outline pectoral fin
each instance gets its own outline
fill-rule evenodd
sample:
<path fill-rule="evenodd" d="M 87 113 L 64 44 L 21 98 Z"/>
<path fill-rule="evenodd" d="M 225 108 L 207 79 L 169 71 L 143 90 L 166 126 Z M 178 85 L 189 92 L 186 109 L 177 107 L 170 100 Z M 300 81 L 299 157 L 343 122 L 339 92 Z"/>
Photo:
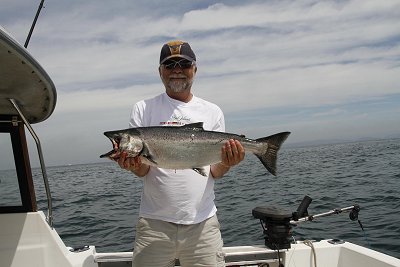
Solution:
<path fill-rule="evenodd" d="M 145 158 L 152 163 L 157 166 L 158 164 L 151 153 L 146 145 L 144 143 L 143 148 L 139 155 Z"/>
<path fill-rule="evenodd" d="M 208 177 L 208 173 L 206 173 L 206 169 L 203 167 L 199 167 L 201 168 L 194 168 L 192 169 L 198 173 L 203 176 Z"/>

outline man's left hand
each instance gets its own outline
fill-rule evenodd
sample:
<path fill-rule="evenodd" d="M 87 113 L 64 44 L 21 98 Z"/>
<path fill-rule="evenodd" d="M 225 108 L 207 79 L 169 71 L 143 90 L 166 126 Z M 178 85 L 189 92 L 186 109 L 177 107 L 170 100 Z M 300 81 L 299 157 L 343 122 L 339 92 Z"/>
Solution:
<path fill-rule="evenodd" d="M 237 140 L 229 139 L 222 148 L 221 151 L 221 164 L 227 167 L 231 167 L 236 165 L 238 164 L 244 159 L 245 155 L 245 151 L 243 147 L 239 141 Z"/>

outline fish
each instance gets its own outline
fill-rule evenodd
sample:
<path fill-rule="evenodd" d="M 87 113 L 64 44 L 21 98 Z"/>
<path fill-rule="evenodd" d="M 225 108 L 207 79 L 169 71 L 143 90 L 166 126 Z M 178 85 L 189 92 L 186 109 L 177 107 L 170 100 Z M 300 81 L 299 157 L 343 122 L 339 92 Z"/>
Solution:
<path fill-rule="evenodd" d="M 277 168 L 277 154 L 282 144 L 289 136 L 290 132 L 283 132 L 257 139 L 249 139 L 242 135 L 230 133 L 204 130 L 202 122 L 192 123 L 181 126 L 155 126 L 131 128 L 104 132 L 104 135 L 110 139 L 113 146 L 112 150 L 100 156 L 100 158 L 108 158 L 112 160 L 118 160 L 122 152 L 126 153 L 128 157 L 140 157 L 143 163 L 153 166 L 168 169 L 192 169 L 202 175 L 208 176 L 203 167 L 221 162 L 221 148 L 230 139 L 238 140 L 244 148 L 246 153 L 251 152 L 260 160 L 263 165 L 272 175 L 276 176 Z"/>

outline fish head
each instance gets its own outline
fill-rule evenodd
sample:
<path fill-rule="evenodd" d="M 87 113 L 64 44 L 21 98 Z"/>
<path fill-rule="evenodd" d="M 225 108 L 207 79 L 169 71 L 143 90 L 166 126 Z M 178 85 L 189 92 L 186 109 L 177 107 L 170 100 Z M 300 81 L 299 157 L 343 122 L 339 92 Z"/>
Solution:
<path fill-rule="evenodd" d="M 143 143 L 141 139 L 135 136 L 134 136 L 127 134 L 123 134 L 121 137 L 119 144 L 119 151 L 122 152 L 126 152 L 128 157 L 135 157 L 139 155 L 143 148 Z"/>
<path fill-rule="evenodd" d="M 138 156 L 141 152 L 143 148 L 143 142 L 138 136 L 132 135 L 126 132 L 105 132 L 104 134 L 109 138 L 113 146 L 112 150 L 100 156 L 100 158 L 108 157 L 113 160 L 118 160 L 120 157 L 122 152 L 125 152 L 127 155 L 127 157 L 134 157 Z"/>

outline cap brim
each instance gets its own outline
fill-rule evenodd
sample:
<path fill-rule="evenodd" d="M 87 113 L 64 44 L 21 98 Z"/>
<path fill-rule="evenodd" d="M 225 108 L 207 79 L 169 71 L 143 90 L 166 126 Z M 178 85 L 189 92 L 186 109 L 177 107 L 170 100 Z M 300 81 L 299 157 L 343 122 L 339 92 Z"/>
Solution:
<path fill-rule="evenodd" d="M 196 61 L 192 58 L 188 56 L 184 55 L 173 55 L 169 56 L 163 59 L 160 63 L 161 66 L 165 61 L 166 61 L 173 58 L 182 58 L 188 60 L 192 62 L 194 62 Z"/>

